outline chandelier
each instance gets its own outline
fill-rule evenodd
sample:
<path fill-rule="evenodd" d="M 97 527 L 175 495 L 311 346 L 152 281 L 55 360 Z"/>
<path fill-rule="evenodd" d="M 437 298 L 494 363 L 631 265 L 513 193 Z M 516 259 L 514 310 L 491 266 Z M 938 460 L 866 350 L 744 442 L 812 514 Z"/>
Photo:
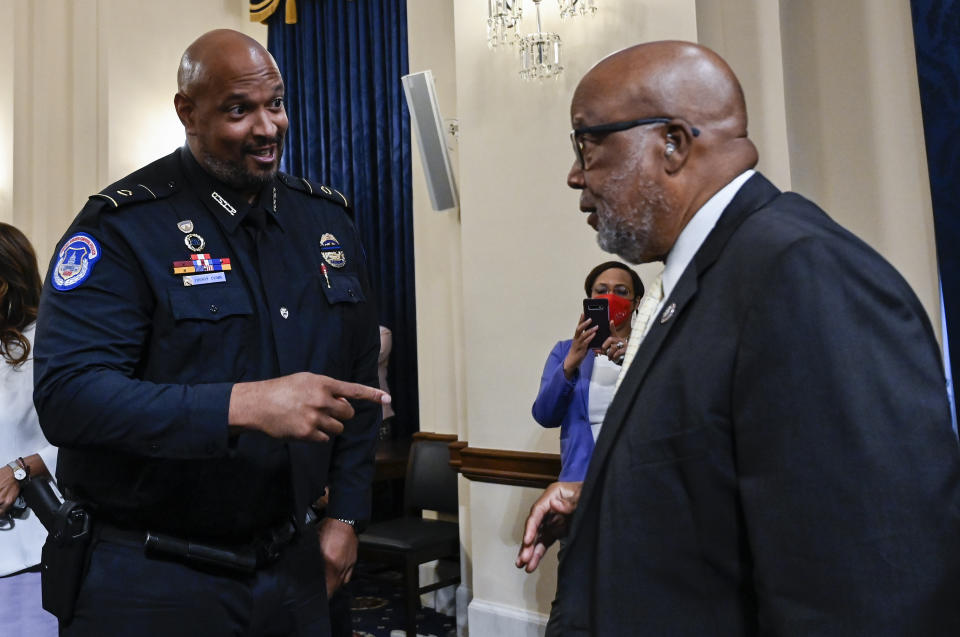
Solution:
<path fill-rule="evenodd" d="M 561 59 L 561 37 L 556 33 L 543 31 L 541 16 L 541 0 L 533 0 L 536 13 L 536 31 L 525 35 L 519 34 L 523 13 L 523 0 L 488 0 L 487 41 L 489 49 L 512 48 L 516 43 L 519 54 L 520 64 L 519 76 L 525 80 L 542 80 L 559 76 L 563 70 Z M 595 14 L 597 10 L 595 0 L 557 0 L 561 19 Z"/>
<path fill-rule="evenodd" d="M 597 11 L 595 4 L 595 0 L 558 0 L 560 11 L 560 17 L 563 19 L 586 15 L 594 15 Z"/>
<path fill-rule="evenodd" d="M 516 29 L 522 17 L 522 8 L 523 0 L 488 0 L 487 41 L 489 48 L 494 49 L 504 45 L 511 46 L 517 38 Z"/>
<path fill-rule="evenodd" d="M 558 77 L 564 69 L 561 63 L 561 40 L 557 33 L 543 32 L 541 27 L 540 0 L 533 0 L 536 8 L 536 15 L 537 31 L 520 38 L 519 42 L 521 66 L 520 71 L 520 77 L 525 80 L 536 80 Z"/>

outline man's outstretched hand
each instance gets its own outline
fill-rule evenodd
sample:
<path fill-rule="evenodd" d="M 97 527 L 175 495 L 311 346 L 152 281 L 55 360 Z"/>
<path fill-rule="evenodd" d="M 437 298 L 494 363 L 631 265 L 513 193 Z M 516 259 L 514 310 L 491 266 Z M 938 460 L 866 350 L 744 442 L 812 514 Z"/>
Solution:
<path fill-rule="evenodd" d="M 390 394 L 365 385 L 341 381 L 326 376 L 305 372 L 285 376 L 263 381 L 240 383 L 233 386 L 230 400 L 228 424 L 232 430 L 258 430 L 272 437 L 324 442 L 343 431 L 343 421 L 354 417 L 354 410 L 347 399 L 363 400 L 380 404 L 388 404 L 391 400 Z"/>
<path fill-rule="evenodd" d="M 532 506 L 526 521 L 521 547 L 516 562 L 517 568 L 525 568 L 526 572 L 531 573 L 536 569 L 547 549 L 553 542 L 566 535 L 570 517 L 576 508 L 581 492 L 582 482 L 557 482 L 550 485 Z"/>

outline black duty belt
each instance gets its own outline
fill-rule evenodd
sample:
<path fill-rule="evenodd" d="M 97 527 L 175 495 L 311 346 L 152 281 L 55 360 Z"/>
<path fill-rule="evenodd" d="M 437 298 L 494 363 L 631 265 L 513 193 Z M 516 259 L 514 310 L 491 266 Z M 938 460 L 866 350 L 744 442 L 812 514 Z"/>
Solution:
<path fill-rule="evenodd" d="M 291 521 L 279 525 L 264 533 L 262 537 L 250 543 L 223 545 L 186 539 L 155 532 L 122 528 L 105 523 L 97 523 L 96 537 L 111 542 L 134 544 L 143 548 L 147 556 L 173 558 L 191 564 L 220 567 L 243 574 L 250 574 L 277 561 L 284 547 L 292 542 L 297 534 L 294 525 Z"/>

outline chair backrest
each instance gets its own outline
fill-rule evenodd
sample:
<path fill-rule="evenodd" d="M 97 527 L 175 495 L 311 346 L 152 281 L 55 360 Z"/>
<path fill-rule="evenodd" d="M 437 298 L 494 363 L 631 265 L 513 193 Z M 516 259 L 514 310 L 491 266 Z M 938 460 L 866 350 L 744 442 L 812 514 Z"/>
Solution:
<path fill-rule="evenodd" d="M 457 472 L 450 466 L 448 442 L 431 440 L 414 440 L 410 448 L 405 485 L 405 509 L 410 513 L 424 509 L 453 514 L 458 514 Z"/>

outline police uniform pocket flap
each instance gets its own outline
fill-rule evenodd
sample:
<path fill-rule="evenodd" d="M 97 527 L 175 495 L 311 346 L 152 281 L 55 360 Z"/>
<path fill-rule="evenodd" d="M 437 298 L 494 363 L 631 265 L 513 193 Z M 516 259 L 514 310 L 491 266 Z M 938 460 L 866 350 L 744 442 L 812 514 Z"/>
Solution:
<path fill-rule="evenodd" d="M 174 320 L 200 320 L 217 321 L 230 316 L 252 314 L 252 306 L 244 290 L 236 288 L 221 288 L 207 289 L 213 286 L 168 289 L 171 310 Z"/>
<path fill-rule="evenodd" d="M 343 272 L 329 272 L 329 285 L 321 275 L 321 288 L 325 294 L 328 302 L 332 304 L 345 303 L 358 303 L 366 300 L 358 278 L 355 274 Z"/>

